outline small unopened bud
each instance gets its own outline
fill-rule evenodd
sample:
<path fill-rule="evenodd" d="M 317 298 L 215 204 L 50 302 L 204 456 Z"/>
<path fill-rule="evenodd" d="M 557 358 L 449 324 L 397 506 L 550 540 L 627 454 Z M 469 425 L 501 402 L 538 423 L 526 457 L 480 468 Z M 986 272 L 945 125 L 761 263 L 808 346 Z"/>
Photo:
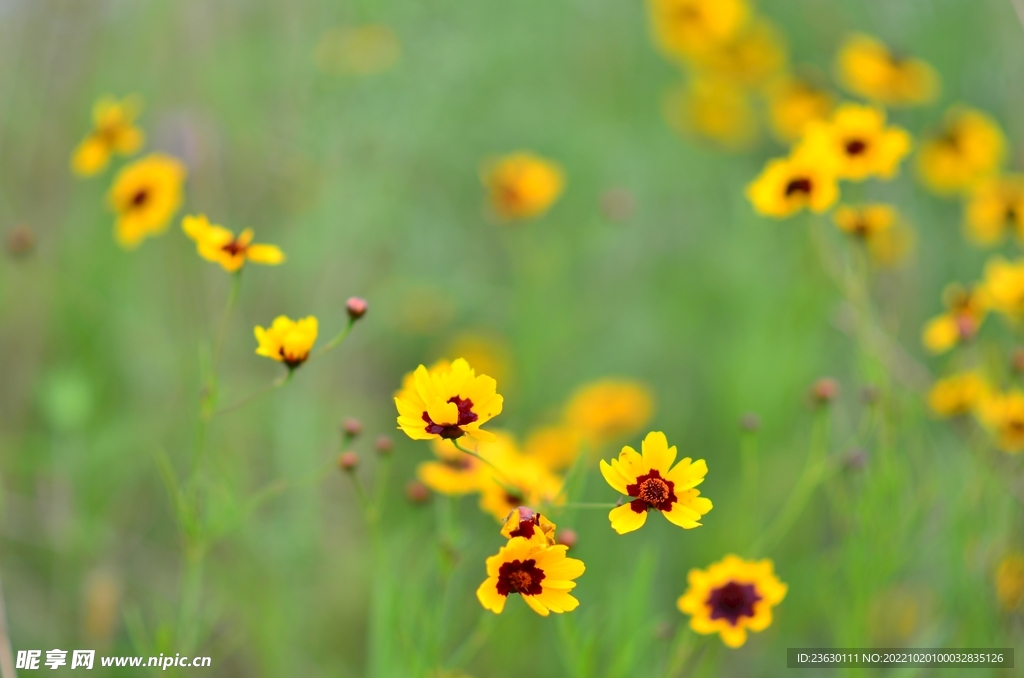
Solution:
<path fill-rule="evenodd" d="M 421 482 L 415 479 L 408 481 L 405 486 L 405 493 L 408 499 L 414 503 L 423 503 L 430 499 L 430 490 Z"/>
<path fill-rule="evenodd" d="M 380 435 L 375 439 L 374 447 L 378 454 L 385 455 L 390 454 L 393 448 L 393 441 L 391 437 L 386 435 Z"/>
<path fill-rule="evenodd" d="M 340 455 L 337 462 L 340 469 L 347 472 L 351 472 L 355 470 L 359 463 L 360 459 L 357 453 L 348 450 Z"/>
<path fill-rule="evenodd" d="M 873 385 L 865 385 L 861 391 L 861 397 L 863 404 L 872 405 L 878 402 L 881 396 L 879 389 Z"/>
<path fill-rule="evenodd" d="M 347 300 L 346 307 L 349 317 L 353 320 L 358 320 L 368 311 L 368 305 L 366 300 L 358 297 L 352 297 Z"/>
<path fill-rule="evenodd" d="M 1011 354 L 1011 367 L 1014 371 L 1019 373 L 1024 372 L 1024 347 L 1016 347 Z"/>
<path fill-rule="evenodd" d="M 867 451 L 859 448 L 855 448 L 847 452 L 844 458 L 844 464 L 847 469 L 855 471 L 863 470 L 868 461 L 868 455 Z"/>
<path fill-rule="evenodd" d="M 578 535 L 574 530 L 567 528 L 558 530 L 556 537 L 557 544 L 564 545 L 571 549 L 575 546 L 578 540 Z"/>
<path fill-rule="evenodd" d="M 742 415 L 739 424 L 741 429 L 748 432 L 754 432 L 760 429 L 761 423 L 760 417 L 757 414 L 749 412 Z"/>
<path fill-rule="evenodd" d="M 611 221 L 622 222 L 629 220 L 632 216 L 635 210 L 635 198 L 631 191 L 623 187 L 613 187 L 604 192 L 600 199 L 600 208 L 605 217 Z"/>
<path fill-rule="evenodd" d="M 824 377 L 816 381 L 813 385 L 811 391 L 811 397 L 815 404 L 822 405 L 827 405 L 837 398 L 839 393 L 839 383 L 833 378 Z"/>
<path fill-rule="evenodd" d="M 17 258 L 25 256 L 30 253 L 34 246 L 35 242 L 35 238 L 33 233 L 29 227 L 25 225 L 18 225 L 9 231 L 7 237 L 7 249 L 10 256 Z"/>
<path fill-rule="evenodd" d="M 532 509 L 526 506 L 520 506 L 513 510 L 514 512 L 518 512 L 519 516 L 518 522 L 524 522 L 533 520 L 535 513 Z"/>
<path fill-rule="evenodd" d="M 346 418 L 342 425 L 342 433 L 348 438 L 353 438 L 359 435 L 362 430 L 362 424 L 358 419 L 352 418 Z"/>

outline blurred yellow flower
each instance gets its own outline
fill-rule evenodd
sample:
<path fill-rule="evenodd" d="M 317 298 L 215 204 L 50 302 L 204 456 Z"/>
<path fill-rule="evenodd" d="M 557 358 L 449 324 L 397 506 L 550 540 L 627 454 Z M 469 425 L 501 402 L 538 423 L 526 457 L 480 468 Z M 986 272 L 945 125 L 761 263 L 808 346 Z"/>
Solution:
<path fill-rule="evenodd" d="M 676 602 L 681 613 L 690 615 L 690 628 L 700 634 L 719 633 L 723 642 L 731 648 L 738 648 L 746 642 L 748 631 L 759 632 L 767 628 L 772 622 L 772 609 L 785 598 L 788 588 L 774 573 L 772 560 L 748 561 L 729 554 L 722 560 L 714 563 L 705 570 L 691 569 L 688 574 L 688 589 Z"/>
<path fill-rule="evenodd" d="M 199 255 L 209 261 L 220 264 L 223 269 L 229 272 L 234 272 L 240 269 L 246 261 L 263 264 L 274 265 L 282 263 L 285 257 L 281 250 L 273 245 L 251 244 L 254 234 L 251 229 L 246 229 L 237 237 L 229 230 L 219 225 L 211 225 L 205 215 L 191 216 L 184 217 L 182 225 L 184 232 L 196 242 Z"/>
<path fill-rule="evenodd" d="M 997 173 L 1005 155 L 1006 145 L 1005 137 L 999 125 L 989 116 L 982 111 L 962 106 L 956 106 L 947 111 L 942 128 L 922 142 L 917 158 L 917 171 L 925 186 L 940 195 L 967 190 L 981 179 Z"/>
<path fill-rule="evenodd" d="M 186 168 L 177 160 L 164 154 L 151 154 L 122 168 L 116 176 L 108 195 L 109 203 L 117 215 L 115 227 L 115 236 L 120 245 L 128 249 L 137 247 L 144 238 L 163 232 L 180 205 L 182 198 L 182 185 L 186 176 Z"/>
<path fill-rule="evenodd" d="M 825 162 L 832 162 L 837 178 L 859 181 L 874 176 L 886 179 L 891 178 L 897 173 L 900 161 L 909 153 L 911 146 L 911 136 L 904 129 L 894 126 L 886 127 L 886 117 L 884 111 L 878 108 L 853 104 L 843 104 L 835 112 L 829 121 L 813 121 L 808 124 L 801 146 L 808 154 Z"/>
<path fill-rule="evenodd" d="M 898 213 L 893 205 L 885 204 L 867 204 L 860 206 L 840 205 L 833 214 L 834 223 L 844 233 L 865 240 L 869 240 L 882 232 L 893 228 L 898 220 Z"/>
<path fill-rule="evenodd" d="M 836 104 L 832 94 L 806 80 L 791 76 L 787 76 L 779 79 L 768 85 L 766 90 L 769 112 L 769 118 L 773 131 L 778 139 L 785 143 L 791 143 L 800 139 L 811 121 L 827 119 Z"/>
<path fill-rule="evenodd" d="M 504 523 L 501 534 L 508 539 L 519 537 L 535 540 L 551 545 L 555 545 L 555 533 L 557 526 L 547 518 L 527 507 L 522 506 L 513 510 L 508 516 Z"/>
<path fill-rule="evenodd" d="M 757 131 L 756 115 L 747 92 L 737 82 L 721 77 L 698 76 L 694 78 L 686 85 L 673 88 L 666 94 L 663 104 L 663 114 L 670 127 L 682 134 L 692 134 L 709 140 L 729 149 L 742 149 L 755 139 Z"/>
<path fill-rule="evenodd" d="M 740 33 L 749 19 L 750 10 L 745 0 L 649 0 L 649 11 L 652 29 L 656 42 L 664 52 L 671 56 L 689 58 L 727 42 Z"/>
<path fill-rule="evenodd" d="M 541 215 L 547 211 L 562 193 L 564 186 L 564 175 L 560 165 L 529 152 L 516 152 L 498 159 L 486 161 L 481 169 L 481 179 L 488 192 L 489 203 L 495 214 L 501 219 L 527 219 Z"/>
<path fill-rule="evenodd" d="M 563 545 L 551 546 L 537 540 L 515 537 L 500 549 L 497 555 L 489 557 L 486 561 L 487 578 L 477 590 L 477 597 L 484 608 L 497 614 L 501 613 L 510 594 L 519 593 L 532 610 L 546 617 L 550 612 L 561 613 L 574 610 L 580 602 L 569 593 L 576 585 L 575 580 L 585 572 L 584 562 L 566 556 L 567 547 Z"/>
<path fill-rule="evenodd" d="M 443 354 L 461 356 L 481 373 L 491 376 L 498 382 L 506 386 L 510 376 L 512 360 L 511 351 L 507 342 L 499 335 L 484 331 L 467 331 L 459 334 L 447 344 Z"/>
<path fill-rule="evenodd" d="M 1024 174 L 1010 174 L 999 177 L 994 177 L 983 180 L 972 190 L 965 208 L 965 227 L 968 238 L 977 245 L 984 246 L 996 244 L 1005 236 L 1007 229 L 1011 229 L 1020 238 L 1024 239 Z"/>
<path fill-rule="evenodd" d="M 839 51 L 837 58 L 838 76 L 843 85 L 853 93 L 888 106 L 911 106 L 930 102 L 937 96 L 939 85 L 938 75 L 928 63 L 920 59 L 895 55 L 879 40 L 864 34 L 855 34 L 848 38 Z"/>
<path fill-rule="evenodd" d="M 580 432 L 575 428 L 567 425 L 555 425 L 535 429 L 528 437 L 524 445 L 524 451 L 526 455 L 539 460 L 551 470 L 558 471 L 569 467 L 575 462 L 581 450 Z"/>
<path fill-rule="evenodd" d="M 962 342 L 971 340 L 977 333 L 987 313 L 986 301 L 983 292 L 978 289 L 966 289 L 958 284 L 951 284 L 944 290 L 943 299 L 947 312 L 932 319 L 925 325 L 922 337 L 923 344 L 932 353 L 942 353 Z"/>
<path fill-rule="evenodd" d="M 1011 319 L 1019 319 L 1024 313 L 1024 259 L 1018 259 L 1011 263 L 1000 257 L 994 257 L 986 263 L 982 285 L 982 291 L 990 309 L 1002 313 Z"/>
<path fill-rule="evenodd" d="M 270 328 L 255 327 L 254 333 L 258 343 L 257 354 L 282 362 L 292 371 L 307 360 L 318 335 L 318 319 L 313 316 L 294 321 L 283 315 L 276 317 Z"/>
<path fill-rule="evenodd" d="M 141 99 L 136 96 L 131 96 L 119 101 L 111 97 L 103 97 L 94 104 L 92 113 L 93 121 L 93 131 L 76 147 L 71 160 L 72 171 L 82 176 L 91 176 L 106 168 L 113 154 L 130 155 L 136 153 L 144 144 L 144 133 L 133 125 L 141 110 Z"/>
<path fill-rule="evenodd" d="M 758 85 L 779 72 L 785 66 L 787 57 L 784 39 L 770 22 L 758 18 L 732 39 L 715 45 L 706 50 L 697 52 L 692 55 L 692 63 L 700 69 L 711 72 L 717 76 L 750 86 Z"/>
<path fill-rule="evenodd" d="M 916 234 L 909 225 L 897 218 L 892 228 L 880 230 L 866 240 L 867 251 L 873 263 L 881 267 L 897 267 L 909 260 L 914 251 L 916 243 Z"/>
<path fill-rule="evenodd" d="M 937 380 L 928 394 L 928 404 L 933 413 L 940 417 L 949 417 L 958 416 L 970 413 L 980 406 L 986 398 L 988 393 L 988 387 L 985 381 L 977 372 L 969 371 L 959 373 Z"/>
<path fill-rule="evenodd" d="M 374 75 L 391 69 L 399 62 L 401 55 L 401 45 L 397 35 L 389 26 L 369 24 L 360 26 L 342 26 L 332 29 L 324 34 L 318 43 L 314 52 L 314 61 L 321 70 L 329 73 L 363 75 Z"/>
<path fill-rule="evenodd" d="M 1010 453 L 1019 453 L 1024 451 L 1024 392 L 1015 388 L 1006 392 L 989 395 L 983 395 L 978 405 L 979 409 L 979 418 L 996 436 L 996 444 L 1002 451 Z"/>
<path fill-rule="evenodd" d="M 608 514 L 612 528 L 621 535 L 638 529 L 644 525 L 649 511 L 658 510 L 672 523 L 686 529 L 696 528 L 702 524 L 698 520 L 712 509 L 712 503 L 694 488 L 705 480 L 707 466 L 704 460 L 693 461 L 688 456 L 673 467 L 677 453 L 676 446 L 669 447 L 664 432 L 650 432 L 642 442 L 642 455 L 629 446 L 624 446 L 617 459 L 613 459 L 610 464 L 601 459 L 600 468 L 603 476 L 610 486 L 622 495 L 634 498 L 631 502 L 616 507 Z"/>
<path fill-rule="evenodd" d="M 1004 557 L 1000 562 L 996 571 L 995 583 L 997 599 L 1005 610 L 1012 611 L 1020 607 L 1024 599 L 1024 554 L 1018 553 L 1011 553 Z"/>
<path fill-rule="evenodd" d="M 652 419 L 654 408 L 654 398 L 649 388 L 641 382 L 625 379 L 602 379 L 585 384 L 576 390 L 567 404 L 564 417 L 565 423 L 576 431 L 593 446 L 631 435 L 644 427 Z"/>
<path fill-rule="evenodd" d="M 798 153 L 790 157 L 775 159 L 768 162 L 760 175 L 747 186 L 746 193 L 754 208 L 759 214 L 780 218 L 788 217 L 806 208 L 816 213 L 824 212 L 839 198 L 839 192 L 832 165 L 820 158 L 806 153 Z"/>
<path fill-rule="evenodd" d="M 398 425 L 413 440 L 423 440 L 437 438 L 456 439 L 466 435 L 479 440 L 494 439 L 493 435 L 480 429 L 481 425 L 501 413 L 503 401 L 502 396 L 496 393 L 496 381 L 487 375 L 477 375 L 465 360 L 460 358 L 449 364 L 442 362 L 430 370 L 421 364 L 414 372 L 411 378 L 407 376 L 395 400 L 399 414 Z"/>
<path fill-rule="evenodd" d="M 485 463 L 457 449 L 451 441 L 443 438 L 437 438 L 432 441 L 432 448 L 439 461 L 422 462 L 417 468 L 417 476 L 429 488 L 438 493 L 448 495 L 461 495 L 480 491 L 489 470 Z M 483 444 L 477 453 L 488 459 L 488 451 Z"/>
<path fill-rule="evenodd" d="M 501 470 L 500 474 L 493 471 L 486 476 L 481 489 L 480 508 L 493 516 L 499 521 L 504 521 L 511 511 L 520 506 L 537 507 L 563 504 L 566 498 L 562 495 L 563 481 L 561 477 L 553 473 L 537 460 L 518 453 L 513 441 L 495 465 Z"/>

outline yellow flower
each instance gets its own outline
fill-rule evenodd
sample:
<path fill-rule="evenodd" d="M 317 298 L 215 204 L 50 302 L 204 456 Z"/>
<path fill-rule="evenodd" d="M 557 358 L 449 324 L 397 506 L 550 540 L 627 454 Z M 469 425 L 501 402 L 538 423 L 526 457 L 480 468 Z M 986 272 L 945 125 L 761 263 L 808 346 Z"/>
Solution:
<path fill-rule="evenodd" d="M 591 444 L 595 446 L 634 434 L 647 424 L 653 415 L 654 399 L 649 387 L 639 382 L 625 379 L 602 379 L 582 385 L 571 397 L 565 409 L 565 422 Z"/>
<path fill-rule="evenodd" d="M 500 521 L 504 520 L 510 512 L 520 506 L 538 507 L 563 504 L 565 499 L 562 493 L 563 481 L 561 477 L 553 473 L 537 460 L 519 453 L 510 437 L 510 444 L 506 447 L 505 454 L 494 462 L 500 472 L 491 469 L 489 473 L 485 472 L 481 490 L 480 508 Z"/>
<path fill-rule="evenodd" d="M 827 119 L 835 105 L 833 96 L 827 91 L 805 80 L 792 76 L 779 79 L 768 86 L 766 90 L 771 126 L 778 139 L 786 143 L 791 143 L 800 139 L 811 121 Z"/>
<path fill-rule="evenodd" d="M 740 149 L 746 147 L 756 137 L 757 129 L 756 116 L 748 94 L 740 85 L 726 78 L 702 76 L 693 78 L 687 85 L 674 88 L 666 94 L 663 104 L 663 114 L 670 127 L 682 134 L 693 134 L 707 139 L 729 149 Z"/>
<path fill-rule="evenodd" d="M 525 454 L 539 460 L 550 469 L 556 471 L 567 468 L 575 462 L 581 450 L 580 432 L 575 427 L 564 425 L 543 427 L 533 431 L 527 439 L 524 445 Z"/>
<path fill-rule="evenodd" d="M 978 404 L 980 421 L 996 434 L 996 445 L 1003 451 L 1010 453 L 1019 453 L 1024 451 L 1024 392 L 1018 389 L 1013 389 L 1009 391 L 989 396 L 982 394 Z"/>
<path fill-rule="evenodd" d="M 940 417 L 951 417 L 971 413 L 987 398 L 988 387 L 984 379 L 976 372 L 970 371 L 955 374 L 937 381 L 930 390 L 928 396 L 928 404 L 933 413 Z"/>
<path fill-rule="evenodd" d="M 943 293 L 943 299 L 947 312 L 932 319 L 925 326 L 922 338 L 924 346 L 932 353 L 942 353 L 954 347 L 959 343 L 971 340 L 977 333 L 987 313 L 986 301 L 983 292 L 977 289 L 966 289 L 957 284 L 950 284 Z"/>
<path fill-rule="evenodd" d="M 1006 140 L 1001 128 L 991 117 L 981 111 L 957 105 L 946 113 L 942 128 L 923 142 L 917 157 L 917 170 L 924 184 L 933 191 L 940 194 L 947 194 L 968 189 L 979 180 L 996 173 L 1005 156 Z"/>
<path fill-rule="evenodd" d="M 806 208 L 816 213 L 821 213 L 828 209 L 840 196 L 833 169 L 830 164 L 815 156 L 807 153 L 799 153 L 792 156 L 769 161 L 762 172 L 747 188 L 746 193 L 755 210 L 760 214 L 777 218 L 788 217 Z"/>
<path fill-rule="evenodd" d="M 691 569 L 688 574 L 688 590 L 676 601 L 681 613 L 690 615 L 690 628 L 696 632 L 703 634 L 719 633 L 724 644 L 735 649 L 746 642 L 748 631 L 760 632 L 772 623 L 772 608 L 780 603 L 786 595 L 788 587 L 775 576 L 771 559 L 749 561 L 728 554 L 724 559 L 711 565 L 705 570 Z"/>
<path fill-rule="evenodd" d="M 862 239 L 868 240 L 882 232 L 893 228 L 897 221 L 898 215 L 894 207 L 887 204 L 870 204 L 857 207 L 846 205 L 840 205 L 832 216 L 837 227 L 845 233 Z"/>
<path fill-rule="evenodd" d="M 278 316 L 273 322 L 270 328 L 255 327 L 254 333 L 258 343 L 257 354 L 283 362 L 291 371 L 307 360 L 318 335 L 318 319 L 313 316 L 294 321 L 285 316 Z"/>
<path fill-rule="evenodd" d="M 972 191 L 965 208 L 965 226 L 968 238 L 978 245 L 984 246 L 996 244 L 1003 238 L 1007 229 L 1012 229 L 1019 238 L 1024 238 L 1024 174 L 1010 174 L 1005 176 L 989 178 L 978 183 Z"/>
<path fill-rule="evenodd" d="M 1019 259 L 1011 263 L 1000 257 L 994 257 L 988 261 L 985 267 L 985 274 L 982 286 L 982 291 L 990 309 L 1000 312 L 1012 319 L 1020 318 L 1024 313 L 1024 259 Z"/>
<path fill-rule="evenodd" d="M 485 163 L 481 171 L 481 179 L 488 192 L 489 203 L 497 216 L 503 219 L 527 219 L 541 215 L 549 209 L 564 189 L 564 176 L 561 168 L 555 163 L 528 152 L 517 152 Z"/>
<path fill-rule="evenodd" d="M 485 331 L 471 331 L 459 333 L 452 341 L 447 343 L 443 355 L 460 355 L 479 371 L 492 377 L 498 382 L 507 386 L 507 381 L 511 375 L 512 358 L 510 348 L 507 341 L 500 335 Z"/>
<path fill-rule="evenodd" d="M 555 544 L 555 531 L 557 526 L 545 517 L 529 508 L 521 505 L 510 513 L 504 523 L 501 534 L 508 539 L 519 537 L 538 541 L 550 546 Z"/>
<path fill-rule="evenodd" d="M 429 372 L 422 364 L 415 370 L 411 380 L 407 378 L 395 400 L 399 414 L 398 425 L 411 439 L 422 440 L 438 438 L 455 439 L 467 435 L 478 440 L 493 440 L 493 435 L 480 429 L 481 425 L 501 413 L 504 398 L 496 392 L 496 381 L 487 375 L 477 375 L 465 360 L 460 358 L 449 364 L 441 363 Z"/>
<path fill-rule="evenodd" d="M 559 613 L 575 610 L 580 602 L 569 593 L 576 585 L 574 580 L 584 573 L 585 567 L 581 560 L 566 557 L 567 547 L 562 545 L 550 546 L 537 540 L 515 537 L 500 549 L 497 555 L 489 557 L 486 561 L 487 578 L 477 590 L 477 596 L 483 607 L 497 614 L 501 613 L 510 594 L 518 593 L 533 610 L 544 617 L 551 612 Z"/>
<path fill-rule="evenodd" d="M 423 462 L 417 467 L 417 475 L 422 482 L 433 491 L 447 495 L 460 495 L 480 491 L 487 476 L 489 469 L 485 463 L 457 449 L 449 439 L 437 438 L 432 443 L 432 448 L 439 461 Z M 482 447 L 476 452 L 488 459 L 488 451 Z"/>
<path fill-rule="evenodd" d="M 996 573 L 996 590 L 997 598 L 1004 609 L 1011 611 L 1016 610 L 1024 600 L 1024 554 L 1013 553 L 1006 556 L 1000 561 Z"/>
<path fill-rule="evenodd" d="M 144 141 L 144 134 L 132 124 L 138 116 L 141 106 L 140 98 L 132 96 L 119 101 L 111 97 L 103 97 L 95 103 L 92 114 L 94 126 L 92 131 L 76 148 L 71 160 L 72 171 L 82 176 L 91 176 L 105 169 L 109 163 L 112 154 L 131 155 L 140 149 Z"/>
<path fill-rule="evenodd" d="M 744 28 L 749 18 L 750 10 L 745 0 L 649 0 L 649 11 L 652 29 L 656 42 L 666 54 L 678 57 L 689 57 L 699 54 L 731 40 Z"/>
<path fill-rule="evenodd" d="M 182 224 L 184 232 L 196 242 L 199 255 L 208 260 L 220 264 L 227 272 L 234 272 L 240 269 L 247 260 L 256 263 L 274 265 L 282 263 L 285 257 L 279 248 L 273 245 L 251 244 L 254 235 L 252 229 L 245 229 L 237 238 L 230 230 L 218 225 L 211 225 L 205 215 L 185 216 Z"/>
<path fill-rule="evenodd" d="M 692 54 L 692 62 L 699 68 L 713 73 L 717 76 L 747 85 L 758 85 L 781 70 L 786 62 L 786 50 L 783 38 L 771 23 L 761 18 L 751 23 L 747 28 L 732 39 L 715 45 L 706 50 Z"/>
<path fill-rule="evenodd" d="M 937 96 L 939 85 L 938 76 L 933 68 L 921 59 L 897 56 L 878 40 L 863 34 L 855 34 L 849 38 L 840 49 L 837 59 L 837 64 L 839 79 L 848 90 L 866 98 L 889 106 L 911 106 L 930 102 Z"/>
<path fill-rule="evenodd" d="M 698 520 L 712 509 L 712 503 L 694 488 L 704 481 L 708 469 L 705 460 L 692 461 L 688 456 L 673 467 L 677 452 L 676 446 L 669 447 L 664 432 L 650 432 L 642 442 L 642 454 L 638 454 L 632 447 L 626 446 L 610 464 L 601 459 L 600 466 L 602 474 L 610 486 L 621 494 L 635 499 L 614 509 L 608 514 L 612 528 L 621 535 L 638 529 L 643 526 L 650 510 L 658 510 L 672 523 L 686 529 L 696 528 L 702 524 Z"/>
<path fill-rule="evenodd" d="M 866 240 L 866 246 L 871 259 L 876 265 L 887 267 L 895 267 L 907 261 L 914 251 L 916 240 L 915 232 L 905 223 L 898 218 L 893 227 L 879 231 Z"/>
<path fill-rule="evenodd" d="M 835 112 L 830 121 L 814 121 L 808 124 L 802 145 L 811 155 L 833 164 L 837 178 L 861 181 L 873 175 L 886 179 L 892 178 L 898 170 L 900 161 L 911 149 L 911 136 L 903 129 L 895 126 L 885 127 L 886 114 L 879 108 L 854 104 L 843 104 Z"/>
<path fill-rule="evenodd" d="M 122 168 L 116 177 L 108 196 L 109 203 L 117 215 L 115 230 L 116 239 L 123 247 L 131 249 L 138 246 L 145 237 L 158 234 L 164 230 L 179 207 L 182 199 L 182 187 L 186 174 L 186 169 L 177 159 L 161 154 L 151 154 Z"/>
<path fill-rule="evenodd" d="M 395 32 L 388 26 L 371 24 L 359 26 L 340 26 L 329 31 L 322 36 L 314 53 L 314 60 L 318 67 L 328 73 L 363 75 L 374 75 L 391 69 L 399 62 L 401 55 L 401 45 Z"/>

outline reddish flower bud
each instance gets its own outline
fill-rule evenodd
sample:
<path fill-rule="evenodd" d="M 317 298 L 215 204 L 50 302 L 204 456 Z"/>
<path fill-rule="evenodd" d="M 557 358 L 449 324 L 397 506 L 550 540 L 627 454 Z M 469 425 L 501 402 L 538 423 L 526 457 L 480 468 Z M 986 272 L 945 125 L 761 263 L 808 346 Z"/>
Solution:
<path fill-rule="evenodd" d="M 365 299 L 357 297 L 352 297 L 347 300 L 346 307 L 349 317 L 353 320 L 357 320 L 363 316 L 368 311 L 368 305 Z"/>
<path fill-rule="evenodd" d="M 1024 372 L 1024 348 L 1020 347 L 1016 347 L 1011 354 L 1011 367 L 1014 371 L 1019 373 Z"/>
<path fill-rule="evenodd" d="M 351 472 L 355 470 L 359 463 L 360 459 L 357 453 L 348 450 L 340 455 L 337 462 L 340 469 L 347 472 Z"/>
<path fill-rule="evenodd" d="M 558 530 L 556 537 L 557 544 L 564 545 L 571 549 L 575 546 L 578 540 L 578 535 L 574 530 L 567 528 Z"/>
<path fill-rule="evenodd" d="M 840 390 L 838 382 L 832 378 L 824 377 L 816 381 L 812 387 L 811 392 L 811 397 L 815 404 L 822 405 L 828 404 L 837 398 Z"/>
<path fill-rule="evenodd" d="M 342 425 L 342 431 L 345 436 L 349 438 L 353 438 L 359 435 L 362 430 L 362 424 L 358 419 L 352 418 L 346 418 Z"/>
<path fill-rule="evenodd" d="M 430 491 L 424 484 L 419 481 L 414 479 L 409 481 L 405 486 L 405 492 L 408 499 L 414 503 L 422 503 L 428 501 L 430 497 Z"/>
<path fill-rule="evenodd" d="M 391 437 L 386 435 L 381 435 L 376 438 L 374 445 L 375 449 L 379 454 L 384 455 L 390 454 L 393 448 L 393 441 Z"/>
<path fill-rule="evenodd" d="M 33 232 L 26 225 L 18 225 L 9 231 L 7 238 L 7 249 L 9 254 L 14 258 L 22 257 L 30 253 L 34 246 L 35 240 Z"/>
<path fill-rule="evenodd" d="M 740 420 L 740 428 L 745 431 L 752 432 L 759 430 L 761 423 L 760 417 L 757 414 L 750 412 L 743 414 Z"/>

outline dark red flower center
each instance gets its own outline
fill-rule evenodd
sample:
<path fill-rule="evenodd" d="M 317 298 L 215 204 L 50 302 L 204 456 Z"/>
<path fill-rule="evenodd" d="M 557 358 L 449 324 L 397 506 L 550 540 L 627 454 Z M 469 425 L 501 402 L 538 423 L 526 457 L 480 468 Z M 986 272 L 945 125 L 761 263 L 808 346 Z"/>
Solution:
<path fill-rule="evenodd" d="M 131 207 L 136 208 L 142 208 L 148 201 L 150 196 L 148 188 L 141 188 L 132 195 L 130 202 Z"/>
<path fill-rule="evenodd" d="M 422 418 L 428 425 L 424 428 L 428 433 L 436 435 L 446 439 L 456 439 L 465 434 L 461 427 L 478 420 L 478 415 L 472 411 L 473 403 L 471 399 L 463 399 L 456 395 L 451 398 L 446 402 L 456 404 L 458 412 L 457 422 L 451 423 L 434 423 L 426 410 L 422 414 Z"/>
<path fill-rule="evenodd" d="M 532 538 L 536 532 L 536 528 L 540 526 L 540 514 L 534 514 L 531 518 L 525 519 L 521 519 L 517 528 L 509 533 L 509 537 L 519 537 Z"/>
<path fill-rule="evenodd" d="M 635 483 L 626 486 L 627 492 L 630 497 L 637 497 L 629 504 L 634 512 L 639 513 L 652 509 L 663 511 L 670 511 L 677 498 L 674 492 L 674 482 L 662 478 L 658 470 L 652 469 L 649 473 L 638 477 Z"/>
<path fill-rule="evenodd" d="M 864 153 L 867 149 L 867 143 L 860 139 L 851 139 L 846 142 L 845 147 L 846 153 L 849 155 L 859 155 Z"/>
<path fill-rule="evenodd" d="M 290 370 L 294 369 L 306 361 L 309 355 L 293 356 L 286 353 L 283 345 L 279 349 L 279 354 L 285 364 Z"/>
<path fill-rule="evenodd" d="M 789 197 L 795 194 L 800 194 L 809 195 L 812 191 L 812 183 L 810 179 L 805 177 L 795 177 L 789 181 L 785 189 L 785 196 Z"/>
<path fill-rule="evenodd" d="M 236 239 L 233 239 L 229 242 L 221 247 L 222 250 L 232 256 L 236 256 L 246 253 L 247 246 Z"/>
<path fill-rule="evenodd" d="M 742 584 L 735 582 L 730 582 L 723 586 L 712 590 L 705 603 L 711 610 L 710 619 L 715 620 L 725 618 L 731 625 L 735 626 L 741 617 L 754 617 L 754 604 L 762 599 L 753 584 Z"/>
<path fill-rule="evenodd" d="M 500 595 L 507 596 L 511 593 L 518 593 L 524 595 L 539 595 L 543 590 L 541 583 L 545 577 L 545 573 L 537 567 L 535 559 L 528 559 L 524 561 L 514 560 L 503 564 L 499 567 L 497 590 Z"/>

